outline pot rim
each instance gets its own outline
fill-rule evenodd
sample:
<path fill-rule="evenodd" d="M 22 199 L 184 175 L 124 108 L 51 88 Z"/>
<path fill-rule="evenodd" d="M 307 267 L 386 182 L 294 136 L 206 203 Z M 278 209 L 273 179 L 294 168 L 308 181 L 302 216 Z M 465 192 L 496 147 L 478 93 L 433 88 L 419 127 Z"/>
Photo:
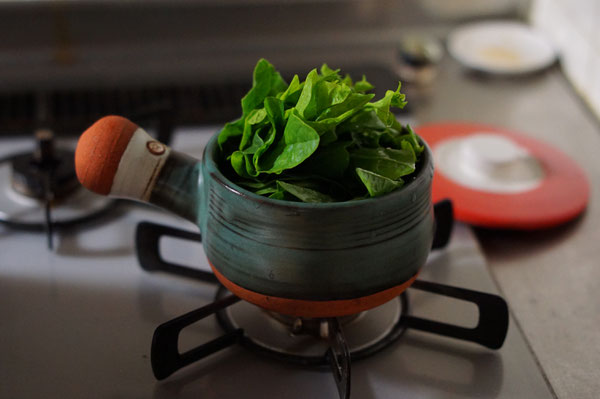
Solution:
<path fill-rule="evenodd" d="M 421 164 L 413 178 L 400 188 L 382 196 L 363 199 L 334 202 L 323 202 L 313 203 L 290 201 L 274 199 L 256 194 L 234 183 L 221 172 L 217 159 L 220 150 L 218 147 L 218 132 L 211 137 L 203 152 L 202 163 L 210 163 L 214 171 L 211 170 L 211 176 L 228 190 L 236 195 L 247 198 L 251 200 L 267 203 L 273 206 L 293 208 L 312 209 L 331 209 L 351 207 L 366 205 L 383 199 L 390 200 L 405 195 L 409 191 L 408 188 L 418 186 L 422 180 L 426 179 L 426 174 L 430 165 L 433 171 L 433 159 L 430 147 L 421 137 L 417 135 L 419 142 L 425 147 L 419 164 Z M 215 156 L 206 157 L 210 150 Z"/>

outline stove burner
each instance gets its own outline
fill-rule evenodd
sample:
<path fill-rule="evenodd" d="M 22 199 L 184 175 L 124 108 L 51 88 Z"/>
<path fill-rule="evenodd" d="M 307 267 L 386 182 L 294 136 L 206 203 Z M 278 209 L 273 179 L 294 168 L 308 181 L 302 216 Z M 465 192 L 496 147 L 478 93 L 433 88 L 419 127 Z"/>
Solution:
<path fill-rule="evenodd" d="M 274 317 L 272 313 L 244 301 L 216 312 L 217 321 L 227 334 L 240 329 L 244 330 L 244 339 L 240 340 L 240 344 L 251 351 L 280 360 L 305 366 L 327 366 L 330 360 L 324 355 L 331 346 L 331 340 L 342 331 L 351 360 L 356 361 L 373 355 L 392 344 L 402 336 L 406 329 L 401 316 L 408 314 L 409 305 L 408 296 L 404 292 L 398 298 L 378 307 L 354 315 L 335 318 L 338 326 L 332 326 L 330 318 L 322 319 L 316 318 L 304 319 L 278 314 Z M 215 303 L 232 294 L 224 287 L 219 286 L 215 298 Z M 302 320 L 302 326 L 299 325 L 298 320 Z M 282 324 L 282 319 L 287 321 Z"/>
<path fill-rule="evenodd" d="M 70 228 L 107 217 L 107 215 L 117 216 L 121 213 L 113 212 L 121 201 L 97 195 L 84 189 L 79 183 L 74 169 L 74 151 L 62 148 L 56 148 L 53 131 L 46 129 L 40 129 L 35 132 L 36 148 L 31 152 L 10 155 L 0 159 L 0 222 L 12 228 L 28 231 L 46 231 L 48 239 L 48 248 L 52 248 L 54 230 Z M 135 107 L 129 114 L 130 119 L 139 121 L 154 127 L 158 141 L 169 144 L 171 141 L 177 119 L 177 109 L 171 101 L 162 100 Z M 52 126 L 52 121 L 47 118 L 47 107 L 42 107 L 35 123 L 39 126 Z"/>
<path fill-rule="evenodd" d="M 265 310 L 262 312 L 288 329 L 289 333 L 292 335 L 310 335 L 314 337 L 327 338 L 329 335 L 328 325 L 322 319 L 316 318 L 295 317 L 271 311 Z M 363 318 L 366 312 L 361 312 L 353 315 L 343 316 L 338 318 L 341 326 L 347 325 Z"/>
<path fill-rule="evenodd" d="M 14 157 L 11 162 L 12 166 L 12 173 L 11 184 L 13 189 L 23 195 L 40 200 L 46 200 L 48 196 L 52 196 L 51 200 L 59 200 L 72 192 L 79 187 L 74 165 L 74 151 L 62 149 L 55 149 L 53 132 L 47 130 L 40 130 L 35 133 L 37 149 L 32 153 L 21 154 Z"/>
<path fill-rule="evenodd" d="M 93 194 L 82 188 L 77 179 L 74 166 L 74 152 L 69 149 L 55 147 L 54 134 L 49 130 L 41 129 L 35 132 L 36 146 L 34 151 L 15 154 L 0 160 L 0 222 L 17 229 L 31 231 L 46 231 L 49 250 L 53 248 L 53 233 L 55 229 L 68 227 L 102 217 L 114 208 L 117 202 L 113 200 Z"/>
<path fill-rule="evenodd" d="M 477 305 L 479 320 L 476 328 L 468 328 L 414 316 L 410 314 L 408 296 L 406 291 L 396 299 L 383 305 L 349 317 L 317 319 L 300 319 L 268 312 L 229 293 L 225 287 L 219 285 L 214 302 L 164 323 L 157 327 L 154 333 L 151 350 L 151 362 L 155 377 L 160 380 L 167 378 L 176 371 L 227 347 L 237 344 L 260 355 L 304 366 L 329 366 L 332 373 L 341 399 L 349 399 L 351 383 L 351 360 L 356 361 L 375 354 L 394 343 L 408 328 L 480 344 L 491 349 L 500 349 L 507 334 L 509 317 L 507 303 L 500 296 L 435 283 L 416 280 L 408 290 L 413 289 L 470 302 Z M 147 271 L 161 271 L 218 284 L 212 273 L 167 262 L 160 256 L 159 241 L 163 236 L 201 242 L 201 235 L 147 222 L 138 224 L 136 235 L 136 249 L 140 265 Z M 179 352 L 179 337 L 182 330 L 211 315 L 215 316 L 225 334 L 183 353 Z M 452 220 L 451 203 L 442 203 L 435 206 L 437 228 L 433 247 L 438 248 L 447 243 Z"/>

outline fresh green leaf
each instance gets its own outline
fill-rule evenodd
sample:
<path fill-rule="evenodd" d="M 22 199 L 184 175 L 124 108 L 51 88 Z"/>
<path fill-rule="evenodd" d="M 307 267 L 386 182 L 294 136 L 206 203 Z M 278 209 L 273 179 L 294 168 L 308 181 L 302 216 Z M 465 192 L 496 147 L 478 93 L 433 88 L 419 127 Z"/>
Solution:
<path fill-rule="evenodd" d="M 274 185 L 274 182 L 265 182 L 254 180 L 236 180 L 235 183 L 247 189 L 252 191 L 261 190 L 266 188 L 272 185 Z"/>
<path fill-rule="evenodd" d="M 288 87 L 284 92 L 280 93 L 277 97 L 286 104 L 292 106 L 297 103 L 301 93 L 304 86 L 304 82 L 300 83 L 298 75 L 294 75 L 294 76 Z"/>
<path fill-rule="evenodd" d="M 319 144 L 319 134 L 311 127 L 293 113 L 289 118 L 283 136 L 268 152 L 264 154 L 260 164 L 259 172 L 278 174 L 285 170 L 297 166 L 314 153 Z"/>
<path fill-rule="evenodd" d="M 333 78 L 334 80 L 338 80 L 340 79 L 339 75 L 340 69 L 332 70 L 327 64 L 323 64 L 320 69 L 321 75 L 325 78 L 329 78 L 329 79 Z"/>
<path fill-rule="evenodd" d="M 273 127 L 277 130 L 283 129 L 284 125 L 284 105 L 283 101 L 274 97 L 267 97 L 264 102 L 264 107 L 267 116 Z"/>
<path fill-rule="evenodd" d="M 330 145 L 321 147 L 302 165 L 301 171 L 308 174 L 319 175 L 330 178 L 341 178 L 348 167 L 350 160 L 350 156 L 348 151 L 346 148 L 352 143 L 348 142 L 335 142 Z"/>
<path fill-rule="evenodd" d="M 263 108 L 259 109 L 255 109 L 251 110 L 245 120 L 243 133 L 239 148 L 240 150 L 244 150 L 252 141 L 257 128 L 263 124 L 267 123 L 267 114 L 266 109 Z"/>
<path fill-rule="evenodd" d="M 354 200 L 384 194 L 402 185 L 402 178 L 415 172 L 424 146 L 410 127 L 400 124 L 391 109 L 404 106 L 406 102 L 399 85 L 395 91 L 388 90 L 383 98 L 371 103 L 375 94 L 367 94 L 373 87 L 364 76 L 355 83 L 349 75 L 341 75 L 339 70 L 323 64 L 320 69 L 311 70 L 303 82 L 296 74 L 288 86 L 270 63 L 261 58 L 254 69 L 252 88 L 242 100 L 242 117 L 235 121 L 227 123 L 219 133 L 218 142 L 224 160 L 228 160 L 232 167 L 224 171 L 233 175 L 231 179 L 254 193 L 282 200 L 315 202 Z"/>
<path fill-rule="evenodd" d="M 387 132 L 383 131 L 365 129 L 363 130 L 356 130 L 351 132 L 351 136 L 354 143 L 360 148 L 366 147 L 367 148 L 378 148 L 382 146 L 382 137 L 384 137 Z"/>
<path fill-rule="evenodd" d="M 369 192 L 370 196 L 375 197 L 383 195 L 388 193 L 402 186 L 404 182 L 400 179 L 401 180 L 393 180 L 381 175 L 360 168 L 356 168 L 356 172 L 358 176 L 362 182 Z"/>
<path fill-rule="evenodd" d="M 270 197 L 268 198 L 280 200 L 285 200 L 285 191 L 281 189 L 279 189 L 268 196 Z"/>
<path fill-rule="evenodd" d="M 284 191 L 290 194 L 299 199 L 303 202 L 310 202 L 314 203 L 323 202 L 334 202 L 333 198 L 327 195 L 312 189 L 293 184 L 282 181 L 277 181 L 278 186 Z"/>
<path fill-rule="evenodd" d="M 263 196 L 270 196 L 271 198 L 275 198 L 275 194 L 276 196 L 280 191 L 281 190 L 276 187 L 267 187 L 267 188 L 259 190 L 256 191 L 255 194 Z"/>
<path fill-rule="evenodd" d="M 312 69 L 309 73 L 306 78 L 302 92 L 295 107 L 296 109 L 304 120 L 315 120 L 321 111 L 330 105 L 332 92 L 336 86 L 331 82 L 326 81 L 324 77 L 319 75 L 316 69 Z"/>
<path fill-rule="evenodd" d="M 369 94 L 351 93 L 341 102 L 331 106 L 322 112 L 316 120 L 319 121 L 330 119 L 337 120 L 337 118 L 343 115 L 345 116 L 338 123 L 345 119 L 369 102 L 374 96 L 374 94 Z"/>
<path fill-rule="evenodd" d="M 331 143 L 334 143 L 338 138 L 334 128 L 326 130 L 322 133 L 318 133 L 320 134 L 320 145 L 326 146 L 327 145 Z"/>
<path fill-rule="evenodd" d="M 374 89 L 374 86 L 366 80 L 366 76 L 364 75 L 363 75 L 361 80 L 355 83 L 354 87 L 357 92 L 365 92 Z"/>
<path fill-rule="evenodd" d="M 245 168 L 246 166 L 246 173 L 250 176 L 255 177 L 259 176 L 257 175 L 259 174 L 254 166 L 252 159 L 252 156 L 248 154 L 244 154 Z"/>
<path fill-rule="evenodd" d="M 224 144 L 232 137 L 241 136 L 243 132 L 244 126 L 244 120 L 241 118 L 232 122 L 227 122 L 218 134 L 218 143 L 220 148 L 222 149 Z"/>
<path fill-rule="evenodd" d="M 334 105 L 342 103 L 353 93 L 352 87 L 342 83 L 333 85 L 331 92 L 331 105 Z"/>
<path fill-rule="evenodd" d="M 264 99 L 270 95 L 274 95 L 286 89 L 287 85 L 281 76 L 269 62 L 264 59 L 258 60 L 258 62 L 254 70 L 253 79 L 253 88 L 241 99 L 243 115 L 247 115 L 252 110 L 263 104 Z"/>
<path fill-rule="evenodd" d="M 253 159 L 254 169 L 259 171 L 260 167 L 259 166 L 262 155 L 270 148 L 274 141 L 276 137 L 276 132 L 275 128 L 271 127 L 268 131 L 266 138 L 263 142 L 263 144 L 258 148 L 254 154 Z"/>
<path fill-rule="evenodd" d="M 351 118 L 342 125 L 340 126 L 340 130 L 345 131 L 357 131 L 365 129 L 373 130 L 381 130 L 386 128 L 386 126 L 381 120 L 375 111 L 371 109 L 366 110 L 362 110 L 358 112 Z"/>
<path fill-rule="evenodd" d="M 261 189 L 256 190 L 254 194 L 261 195 L 270 195 L 282 190 L 276 185 L 278 184 L 274 183 Z"/>
<path fill-rule="evenodd" d="M 347 73 L 341 81 L 341 83 L 342 83 L 350 87 L 353 87 L 354 85 L 353 81 L 350 75 L 348 74 Z"/>
<path fill-rule="evenodd" d="M 243 152 L 239 151 L 235 151 L 235 152 L 231 154 L 230 161 L 233 168 L 238 175 L 245 178 L 251 178 L 252 176 L 247 172 L 246 165 L 246 156 Z"/>
<path fill-rule="evenodd" d="M 311 119 L 312 116 L 316 115 L 316 96 L 317 84 L 321 79 L 316 69 L 310 71 L 305 80 L 303 88 L 295 108 L 300 114 L 304 119 Z"/>
<path fill-rule="evenodd" d="M 400 92 L 401 84 L 399 83 L 396 91 L 388 90 L 383 98 L 375 102 L 367 104 L 364 108 L 370 109 L 374 109 L 381 121 L 387 126 L 391 126 L 394 121 L 396 121 L 394 114 L 389 111 L 391 107 L 403 108 L 406 104 L 405 95 Z"/>
<path fill-rule="evenodd" d="M 406 125 L 406 129 L 408 132 L 406 135 L 402 136 L 402 140 L 407 140 L 412 146 L 416 154 L 419 155 L 424 151 L 424 146 L 419 143 L 417 136 L 409 125 Z"/>
<path fill-rule="evenodd" d="M 252 141 L 251 145 L 241 152 L 247 155 L 252 155 L 256 153 L 260 148 L 264 146 L 264 142 L 260 135 L 259 134 L 255 134 Z"/>
<path fill-rule="evenodd" d="M 372 172 L 390 179 L 394 181 L 415 171 L 415 161 L 414 152 L 405 150 L 399 150 L 388 148 L 360 148 L 352 151 L 350 155 L 353 165 L 358 168 Z"/>

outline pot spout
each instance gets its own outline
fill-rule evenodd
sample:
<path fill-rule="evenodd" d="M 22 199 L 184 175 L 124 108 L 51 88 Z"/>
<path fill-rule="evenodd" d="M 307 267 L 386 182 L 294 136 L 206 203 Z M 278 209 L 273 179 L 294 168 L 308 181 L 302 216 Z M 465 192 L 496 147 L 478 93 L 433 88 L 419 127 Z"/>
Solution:
<path fill-rule="evenodd" d="M 132 199 L 153 204 L 172 212 L 192 222 L 197 224 L 202 179 L 200 171 L 201 165 L 199 161 L 189 156 L 172 150 L 166 145 L 155 140 L 141 128 L 127 119 L 119 116 L 106 116 L 97 121 L 81 135 L 76 149 L 75 162 L 77 176 L 84 187 L 99 194 L 120 198 Z"/>

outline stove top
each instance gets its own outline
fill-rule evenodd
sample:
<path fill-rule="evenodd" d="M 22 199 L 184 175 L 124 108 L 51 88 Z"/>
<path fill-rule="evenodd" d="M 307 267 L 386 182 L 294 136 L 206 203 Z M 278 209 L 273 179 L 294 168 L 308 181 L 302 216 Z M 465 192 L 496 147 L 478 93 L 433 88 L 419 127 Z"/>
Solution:
<path fill-rule="evenodd" d="M 338 398 L 337 388 L 328 369 L 313 369 L 263 358 L 238 346 L 227 348 L 177 372 L 163 381 L 157 382 L 152 374 L 150 346 L 157 325 L 214 301 L 215 285 L 161 273 L 147 273 L 139 267 L 134 248 L 135 229 L 139 222 L 150 221 L 194 231 L 196 227 L 158 209 L 126 203 L 123 215 L 104 224 L 84 226 L 57 235 L 55 252 L 46 250 L 43 234 L 19 231 L 0 225 L 0 283 L 2 290 L 0 309 L 3 326 L 0 330 L 0 397 L 80 397 L 227 398 L 231 397 Z M 380 353 L 352 364 L 352 398 L 477 398 L 553 397 L 516 324 L 512 320 L 504 346 L 497 352 L 475 344 L 408 329 L 399 341 Z M 420 279 L 497 294 L 497 288 L 487 270 L 484 258 L 470 229 L 460 224 L 455 227 L 449 247 L 431 254 L 420 275 Z M 409 290 L 411 308 L 414 315 L 472 327 L 477 323 L 475 306 L 466 302 Z M 209 271 L 201 245 L 166 237 L 159 244 L 165 259 Z M 215 318 L 206 318 L 181 331 L 179 347 L 182 352 L 223 334 Z M 198 156 L 215 128 L 178 130 L 172 146 Z M 23 140 L 4 140 L 0 146 L 0 157 L 23 148 Z M 253 305 L 243 304 L 251 313 Z"/>

